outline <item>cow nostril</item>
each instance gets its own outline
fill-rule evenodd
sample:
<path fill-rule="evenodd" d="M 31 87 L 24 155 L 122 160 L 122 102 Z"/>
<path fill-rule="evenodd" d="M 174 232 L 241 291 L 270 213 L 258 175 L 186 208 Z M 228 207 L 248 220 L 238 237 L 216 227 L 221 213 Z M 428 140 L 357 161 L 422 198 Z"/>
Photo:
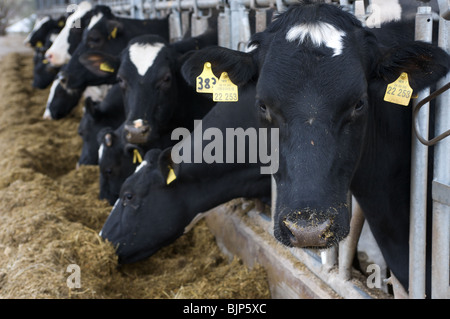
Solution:
<path fill-rule="evenodd" d="M 296 247 L 323 247 L 327 246 L 330 239 L 334 237 L 333 233 L 330 229 L 332 222 L 328 219 L 324 221 L 319 224 L 312 225 L 303 220 L 299 220 L 293 221 L 288 219 L 284 219 L 283 223 L 292 236 L 290 239 L 291 244 Z"/>

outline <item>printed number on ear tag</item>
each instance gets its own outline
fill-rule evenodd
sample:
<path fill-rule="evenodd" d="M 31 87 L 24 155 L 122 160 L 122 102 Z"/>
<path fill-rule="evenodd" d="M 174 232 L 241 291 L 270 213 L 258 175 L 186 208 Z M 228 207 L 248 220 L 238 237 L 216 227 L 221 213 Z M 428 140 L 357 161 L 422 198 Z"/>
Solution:
<path fill-rule="evenodd" d="M 211 68 L 211 64 L 210 62 L 206 62 L 203 69 L 202 73 L 196 78 L 196 91 L 199 93 L 213 93 L 214 86 L 215 86 L 218 80 L 217 78 L 213 73 Z"/>
<path fill-rule="evenodd" d="M 408 74 L 403 72 L 397 80 L 391 83 L 387 87 L 386 92 L 384 98 L 385 101 L 405 106 L 408 106 L 411 98 L 413 90 L 409 85 Z"/>
<path fill-rule="evenodd" d="M 217 84 L 214 86 L 213 97 L 213 101 L 218 102 L 238 102 L 238 87 L 231 80 L 228 76 L 227 72 L 223 72 L 220 77 Z"/>

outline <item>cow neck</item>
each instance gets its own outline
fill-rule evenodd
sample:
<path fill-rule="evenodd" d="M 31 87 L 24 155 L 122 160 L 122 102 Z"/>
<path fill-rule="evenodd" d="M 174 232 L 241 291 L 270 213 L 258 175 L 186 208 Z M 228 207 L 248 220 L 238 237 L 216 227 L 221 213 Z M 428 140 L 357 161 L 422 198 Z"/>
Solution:
<path fill-rule="evenodd" d="M 127 42 L 134 37 L 151 33 L 152 34 L 156 34 L 162 37 L 167 40 L 169 40 L 169 29 L 168 18 L 158 19 L 137 20 L 133 19 L 125 18 L 117 18 L 123 25 L 123 31 L 125 35 Z"/>
<path fill-rule="evenodd" d="M 186 213 L 192 220 L 198 213 L 203 213 L 229 201 L 236 198 L 260 198 L 270 196 L 271 184 L 270 175 L 261 175 L 259 167 L 251 167 L 224 173 L 220 178 L 214 177 L 188 182 L 183 181 L 179 185 L 180 189 L 181 198 L 185 199 Z"/>

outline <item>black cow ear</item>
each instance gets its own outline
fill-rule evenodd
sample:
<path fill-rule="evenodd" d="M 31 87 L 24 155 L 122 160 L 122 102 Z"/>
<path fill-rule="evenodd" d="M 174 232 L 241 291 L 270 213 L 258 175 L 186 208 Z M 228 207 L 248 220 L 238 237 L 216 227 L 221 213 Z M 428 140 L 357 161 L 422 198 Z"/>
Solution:
<path fill-rule="evenodd" d="M 450 56 L 443 50 L 434 45 L 418 41 L 414 41 L 401 46 L 386 50 L 376 68 L 377 77 L 384 79 L 388 83 L 394 82 L 403 72 L 408 74 L 409 83 L 412 89 L 417 92 L 433 84 L 446 75 L 449 70 L 450 64 Z"/>
<path fill-rule="evenodd" d="M 117 74 L 117 71 L 120 65 L 120 60 L 113 56 L 99 52 L 89 52 L 82 54 L 79 58 L 80 63 L 84 65 L 88 70 L 98 76 L 102 77 L 106 77 Z"/>
<path fill-rule="evenodd" d="M 191 54 L 182 66 L 182 74 L 188 84 L 192 86 L 195 86 L 197 76 L 198 76 L 202 73 L 205 62 L 211 62 L 212 71 L 218 79 L 223 72 L 227 72 L 229 77 L 233 83 L 239 86 L 245 85 L 249 81 L 257 74 L 257 68 L 254 62 L 252 54 L 233 50 L 221 47 L 208 47 Z"/>
<path fill-rule="evenodd" d="M 115 138 L 115 134 L 113 129 L 109 127 L 107 127 L 102 129 L 101 129 L 97 135 L 97 141 L 99 145 L 103 144 L 103 142 L 106 146 L 111 147 Z"/>

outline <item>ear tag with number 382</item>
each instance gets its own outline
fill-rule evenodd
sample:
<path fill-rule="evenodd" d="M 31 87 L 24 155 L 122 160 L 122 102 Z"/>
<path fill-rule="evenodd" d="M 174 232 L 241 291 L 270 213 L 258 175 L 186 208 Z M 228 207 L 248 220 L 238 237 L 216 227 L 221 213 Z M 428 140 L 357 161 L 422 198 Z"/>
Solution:
<path fill-rule="evenodd" d="M 408 106 L 412 95 L 413 91 L 409 84 L 408 75 L 407 73 L 403 72 L 397 80 L 391 83 L 387 87 L 386 92 L 384 98 L 385 101 L 405 106 Z"/>
<path fill-rule="evenodd" d="M 227 72 L 223 72 L 220 77 L 217 84 L 214 87 L 213 97 L 213 101 L 218 102 L 238 102 L 238 86 L 233 83 L 229 77 Z"/>
<path fill-rule="evenodd" d="M 217 77 L 213 74 L 211 67 L 211 63 L 210 62 L 206 62 L 203 69 L 202 73 L 196 78 L 196 91 L 199 93 L 213 93 L 214 86 L 215 86 L 218 81 Z"/>

